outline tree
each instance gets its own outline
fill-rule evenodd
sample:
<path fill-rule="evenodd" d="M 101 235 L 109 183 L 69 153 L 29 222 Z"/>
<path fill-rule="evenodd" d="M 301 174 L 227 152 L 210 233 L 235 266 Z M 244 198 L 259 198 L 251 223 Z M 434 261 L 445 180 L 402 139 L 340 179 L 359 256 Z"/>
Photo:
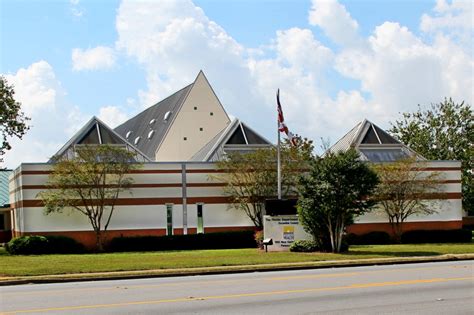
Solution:
<path fill-rule="evenodd" d="M 462 164 L 462 183 L 463 205 L 464 210 L 474 216 L 474 184 L 472 171 L 474 167 L 474 125 L 473 114 L 471 106 L 463 102 L 459 104 L 454 103 L 452 99 L 447 99 L 438 104 L 432 104 L 431 109 L 423 110 L 419 107 L 417 112 L 411 113 L 403 113 L 403 118 L 392 123 L 391 133 L 403 143 L 426 158 L 428 159 L 447 160 L 460 160 Z"/>
<path fill-rule="evenodd" d="M 370 198 L 378 183 L 377 174 L 366 163 L 359 160 L 359 154 L 353 149 L 344 152 L 333 153 L 329 152 L 322 158 L 314 158 L 311 163 L 309 172 L 300 177 L 298 208 L 299 219 L 304 228 L 323 249 L 328 241 L 333 252 L 340 252 L 344 230 L 347 225 L 353 223 L 354 218 L 368 212 L 375 205 L 375 201 Z"/>
<path fill-rule="evenodd" d="M 217 168 L 225 172 L 221 175 L 215 175 L 214 178 L 227 184 L 224 188 L 224 194 L 230 198 L 230 207 L 244 212 L 258 229 L 263 229 L 263 220 L 265 199 L 277 197 L 277 173 L 276 148 L 272 147 L 267 149 L 261 149 L 247 153 L 243 153 L 235 152 L 228 154 L 226 158 L 217 163 Z M 293 146 L 286 140 L 282 143 L 281 148 L 282 190 L 282 196 L 287 197 L 294 197 L 297 195 L 296 188 L 298 175 L 307 167 L 307 161 L 312 155 L 313 148 L 312 141 L 305 138 L 298 137 L 297 146 Z"/>
<path fill-rule="evenodd" d="M 71 159 L 61 158 L 54 164 L 52 172 L 49 176 L 48 183 L 49 188 L 39 194 L 45 205 L 44 211 L 47 215 L 53 213 L 61 213 L 66 209 L 79 212 L 87 217 L 96 235 L 96 249 L 102 252 L 105 241 L 105 235 L 113 215 L 116 203 L 120 193 L 130 190 L 133 179 L 126 175 L 141 165 L 134 162 L 134 153 L 119 146 L 109 145 L 82 145 L 75 148 L 75 157 Z"/>
<path fill-rule="evenodd" d="M 410 216 L 417 215 L 429 215 L 437 212 L 435 200 L 426 200 L 427 195 L 432 194 L 438 194 L 440 190 L 440 178 L 439 173 L 435 172 L 426 173 L 420 170 L 423 163 L 417 162 L 415 158 L 409 158 L 390 163 L 385 163 L 379 164 L 374 167 L 379 177 L 380 182 L 377 188 L 376 197 L 379 203 L 381 210 L 388 218 L 392 228 L 395 241 L 400 242 L 403 231 L 403 224 Z"/>
<path fill-rule="evenodd" d="M 4 155 L 6 151 L 10 150 L 11 146 L 8 138 L 13 137 L 18 137 L 20 140 L 29 128 L 27 122 L 31 118 L 26 117 L 21 110 L 21 104 L 14 99 L 14 90 L 12 86 L 8 84 L 8 83 L 4 77 L 0 76 L 0 128 L 3 139 L 0 148 L 0 156 Z"/>

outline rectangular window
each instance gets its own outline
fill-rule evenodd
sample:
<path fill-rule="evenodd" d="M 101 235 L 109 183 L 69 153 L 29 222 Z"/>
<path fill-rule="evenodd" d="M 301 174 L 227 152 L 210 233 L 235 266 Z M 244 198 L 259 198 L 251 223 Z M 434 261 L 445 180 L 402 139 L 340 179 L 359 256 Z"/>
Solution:
<path fill-rule="evenodd" d="M 197 233 L 204 233 L 203 215 L 203 204 L 197 204 Z"/>
<path fill-rule="evenodd" d="M 0 214 L 0 230 L 5 230 L 5 214 L 1 213 Z"/>
<path fill-rule="evenodd" d="M 171 204 L 166 204 L 167 216 L 167 235 L 173 235 L 173 205 Z"/>

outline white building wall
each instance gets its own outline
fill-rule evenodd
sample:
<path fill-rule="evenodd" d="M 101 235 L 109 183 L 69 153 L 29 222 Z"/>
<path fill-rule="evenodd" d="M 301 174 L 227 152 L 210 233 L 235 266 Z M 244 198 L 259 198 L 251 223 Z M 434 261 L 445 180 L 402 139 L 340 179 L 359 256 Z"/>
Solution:
<path fill-rule="evenodd" d="M 166 203 L 173 203 L 173 227 L 177 229 L 183 228 L 183 210 L 182 163 L 147 163 L 138 172 L 131 174 L 137 187 L 132 188 L 131 193 L 125 192 L 120 195 L 120 199 L 111 221 L 110 230 L 166 229 Z M 22 164 L 12 175 L 10 185 L 10 201 L 14 208 L 14 230 L 26 233 L 56 231 L 87 231 L 92 229 L 84 216 L 77 213 L 44 215 L 42 206 L 38 206 L 38 194 L 43 188 L 37 186 L 46 185 L 50 164 Z M 217 171 L 213 163 L 186 163 L 187 228 L 197 228 L 197 203 L 203 203 L 204 228 L 251 227 L 252 223 L 242 211 L 229 208 L 222 190 L 222 184 L 213 177 Z M 414 216 L 409 218 L 408 222 L 441 221 L 462 221 L 461 195 L 461 174 L 459 162 L 445 161 L 435 161 L 427 163 L 428 170 L 442 172 L 443 180 L 448 182 L 441 184 L 443 189 L 450 197 L 438 202 L 439 212 L 428 216 Z M 357 223 L 386 223 L 388 219 L 379 213 L 374 212 L 358 218 Z"/>

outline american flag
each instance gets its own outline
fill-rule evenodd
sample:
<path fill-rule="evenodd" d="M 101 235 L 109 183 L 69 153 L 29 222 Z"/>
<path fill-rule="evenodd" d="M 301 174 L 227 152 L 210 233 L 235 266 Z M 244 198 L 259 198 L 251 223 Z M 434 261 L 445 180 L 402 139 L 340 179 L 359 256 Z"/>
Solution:
<path fill-rule="evenodd" d="M 278 128 L 279 132 L 284 132 L 287 136 L 289 140 L 292 144 L 296 146 L 297 142 L 297 138 L 290 132 L 284 121 L 284 118 L 281 106 L 279 95 L 279 88 L 277 91 L 276 99 L 277 97 L 277 101 L 278 121 Z"/>

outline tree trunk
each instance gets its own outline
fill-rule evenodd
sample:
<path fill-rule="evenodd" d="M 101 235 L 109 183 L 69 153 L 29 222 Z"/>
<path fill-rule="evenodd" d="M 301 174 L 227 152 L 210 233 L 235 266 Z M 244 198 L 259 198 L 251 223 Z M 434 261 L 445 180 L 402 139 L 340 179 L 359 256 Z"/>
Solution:
<path fill-rule="evenodd" d="M 103 252 L 103 245 L 102 234 L 100 230 L 97 230 L 95 231 L 96 235 L 96 251 L 99 252 Z"/>
<path fill-rule="evenodd" d="M 393 234 L 395 243 L 400 244 L 401 242 L 401 237 L 403 232 L 403 228 L 402 226 L 403 222 L 397 222 L 391 222 Z"/>

